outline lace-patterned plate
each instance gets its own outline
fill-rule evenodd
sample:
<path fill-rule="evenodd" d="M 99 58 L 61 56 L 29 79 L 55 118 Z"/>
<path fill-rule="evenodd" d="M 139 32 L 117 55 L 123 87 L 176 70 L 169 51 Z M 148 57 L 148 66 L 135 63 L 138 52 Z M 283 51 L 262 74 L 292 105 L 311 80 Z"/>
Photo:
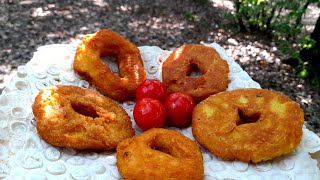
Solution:
<path fill-rule="evenodd" d="M 35 121 L 31 110 L 31 106 L 35 97 L 43 87 L 60 84 L 69 85 L 76 85 L 81 87 L 95 89 L 86 81 L 74 74 L 72 66 L 77 44 L 54 44 L 40 47 L 34 54 L 33 58 L 25 65 L 19 66 L 16 74 L 6 87 L 0 96 L 0 179 L 106 179 L 121 179 L 121 176 L 117 170 L 115 152 L 108 152 L 98 153 L 90 151 L 76 151 L 72 149 L 54 147 L 46 143 L 36 134 Z M 320 152 L 320 138 L 304 127 L 301 143 L 293 153 L 262 163 L 254 164 L 237 161 L 224 161 L 213 155 L 201 147 L 204 159 L 205 179 L 273 179 L 320 179 L 320 173 L 317 167 L 317 161 L 311 158 L 310 153 Z M 251 79 L 249 75 L 232 59 L 228 56 L 224 49 L 216 43 L 205 45 L 215 48 L 228 63 L 230 70 L 228 90 L 243 88 L 260 88 L 259 84 Z M 147 73 L 147 78 L 156 78 L 161 80 L 161 73 L 162 63 L 171 52 L 152 46 L 139 46 Z M 142 133 L 133 120 L 133 113 L 134 101 L 125 101 L 122 105 L 131 118 L 137 135 Z M 191 127 L 184 129 L 169 128 L 177 130 L 193 140 Z M 118 67 L 115 61 L 105 61 L 114 73 L 118 74 Z"/>

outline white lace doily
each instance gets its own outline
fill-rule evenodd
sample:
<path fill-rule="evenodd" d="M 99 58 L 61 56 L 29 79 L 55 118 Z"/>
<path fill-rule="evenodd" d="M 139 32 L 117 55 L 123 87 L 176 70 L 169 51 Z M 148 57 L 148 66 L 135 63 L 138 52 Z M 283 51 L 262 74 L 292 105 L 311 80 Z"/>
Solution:
<path fill-rule="evenodd" d="M 18 67 L 17 73 L 7 85 L 0 96 L 0 179 L 105 179 L 121 179 L 121 176 L 117 170 L 115 152 L 110 152 L 98 153 L 90 151 L 81 152 L 66 148 L 59 148 L 51 146 L 44 141 L 37 135 L 35 127 L 35 121 L 32 113 L 31 106 L 35 97 L 42 88 L 47 86 L 60 84 L 80 86 L 86 88 L 92 88 L 87 81 L 82 80 L 75 75 L 72 68 L 73 60 L 77 44 L 54 44 L 40 47 L 34 54 L 33 58 L 25 65 Z M 247 163 L 236 161 L 224 161 L 209 153 L 201 147 L 204 159 L 205 179 L 252 179 L 256 180 L 263 179 L 267 180 L 282 179 L 305 179 L 320 179 L 319 169 L 317 167 L 317 161 L 310 157 L 310 153 L 312 153 L 320 151 L 320 139 L 312 132 L 304 128 L 303 135 L 301 143 L 293 153 L 277 158 L 271 161 L 255 164 Z M 232 59 L 228 56 L 223 48 L 216 43 L 206 45 L 215 48 L 228 63 L 230 70 L 228 90 L 253 87 L 254 88 L 260 88 L 259 84 L 251 79 L 249 75 Z M 159 48 L 154 46 L 143 46 L 139 47 L 147 72 L 147 78 L 156 78 L 161 80 L 161 64 L 171 52 Z M 141 131 L 134 122 L 132 113 L 135 101 L 126 101 L 122 105 L 132 119 L 134 130 L 140 135 Z M 190 127 L 185 129 L 181 129 L 171 128 L 179 131 L 194 141 Z M 107 63 L 113 72 L 117 73 L 118 68 L 115 62 L 109 61 Z"/>

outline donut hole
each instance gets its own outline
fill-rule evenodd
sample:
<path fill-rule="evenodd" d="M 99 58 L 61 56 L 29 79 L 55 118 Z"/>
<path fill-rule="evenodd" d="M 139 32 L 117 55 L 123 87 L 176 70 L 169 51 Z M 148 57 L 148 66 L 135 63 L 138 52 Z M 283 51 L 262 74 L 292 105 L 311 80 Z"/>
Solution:
<path fill-rule="evenodd" d="M 114 56 L 103 55 L 100 57 L 103 61 L 103 62 L 107 64 L 112 63 L 117 63 L 117 58 Z"/>
<path fill-rule="evenodd" d="M 151 149 L 158 151 L 159 151 L 166 154 L 171 155 L 171 153 L 170 149 L 166 148 L 165 146 L 161 145 L 158 143 L 154 143 L 151 145 Z"/>
<path fill-rule="evenodd" d="M 114 56 L 102 56 L 100 57 L 103 63 L 109 67 L 109 68 L 112 72 L 113 73 L 118 76 L 119 76 L 119 67 L 117 62 L 117 58 Z"/>
<path fill-rule="evenodd" d="M 92 106 L 89 106 L 84 104 L 72 102 L 71 105 L 73 110 L 78 113 L 85 116 L 90 117 L 94 119 L 94 118 L 99 117 L 95 110 Z"/>
<path fill-rule="evenodd" d="M 239 120 L 236 123 L 237 126 L 243 124 L 255 123 L 256 122 L 260 119 L 261 113 L 257 112 L 253 113 L 250 113 L 250 114 L 241 109 L 238 109 Z"/>
<path fill-rule="evenodd" d="M 187 74 L 186 75 L 190 77 L 196 78 L 202 75 L 203 74 L 201 70 L 198 65 L 194 63 L 190 63 L 190 64 L 187 70 Z"/>

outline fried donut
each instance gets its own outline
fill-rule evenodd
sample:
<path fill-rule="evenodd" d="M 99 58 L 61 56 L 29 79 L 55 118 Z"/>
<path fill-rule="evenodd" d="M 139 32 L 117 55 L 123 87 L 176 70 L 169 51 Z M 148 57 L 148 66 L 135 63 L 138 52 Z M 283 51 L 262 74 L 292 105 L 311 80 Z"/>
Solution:
<path fill-rule="evenodd" d="M 36 121 L 36 127 L 39 135 L 48 143 L 59 147 L 67 147 L 81 150 L 84 149 L 107 150 L 115 149 L 118 143 L 123 140 L 134 136 L 134 131 L 129 117 L 123 108 L 115 101 L 102 95 L 95 91 L 74 86 L 63 86 L 61 85 L 48 87 L 40 91 L 36 97 L 34 102 L 32 108 Z"/>
<path fill-rule="evenodd" d="M 198 102 L 204 99 L 213 94 L 226 90 L 229 82 L 228 80 L 229 68 L 227 62 L 221 58 L 214 48 L 209 47 L 202 45 L 190 44 L 186 44 L 173 51 L 168 58 L 164 61 L 162 69 L 162 78 L 164 83 L 167 87 L 168 93 L 183 92 L 188 94 L 193 97 L 194 100 Z M 197 70 L 201 70 L 201 75 L 197 77 L 191 76 L 190 73 Z"/>
<path fill-rule="evenodd" d="M 106 96 L 119 101 L 123 101 L 135 98 L 135 91 L 138 85 L 146 79 L 146 73 L 140 53 L 139 49 L 132 43 L 118 34 L 110 30 L 105 29 L 96 32 L 95 34 L 86 35 L 78 47 L 74 59 L 74 65 L 73 63 L 74 70 L 77 74 L 86 80 L 99 91 Z M 107 65 L 103 61 L 100 57 L 108 57 L 110 56 L 116 58 L 118 64 L 120 77 L 113 73 Z"/>
<path fill-rule="evenodd" d="M 240 160 L 246 162 L 251 161 L 255 163 L 272 159 L 278 156 L 292 152 L 297 147 L 301 140 L 302 134 L 302 129 L 304 121 L 304 114 L 299 105 L 286 96 L 274 91 L 261 89 L 240 89 L 238 90 L 222 92 L 211 96 L 198 104 L 193 111 L 192 124 L 192 131 L 195 138 L 202 146 L 212 153 L 221 158 L 227 160 Z"/>
<path fill-rule="evenodd" d="M 154 128 L 144 132 L 143 134 L 125 140 L 119 143 L 117 147 L 117 166 L 120 173 L 124 179 L 151 179 L 155 180 L 160 179 L 172 179 L 195 180 L 204 178 L 204 171 L 202 155 L 200 150 L 196 143 L 183 135 L 177 131 L 158 128 Z"/>

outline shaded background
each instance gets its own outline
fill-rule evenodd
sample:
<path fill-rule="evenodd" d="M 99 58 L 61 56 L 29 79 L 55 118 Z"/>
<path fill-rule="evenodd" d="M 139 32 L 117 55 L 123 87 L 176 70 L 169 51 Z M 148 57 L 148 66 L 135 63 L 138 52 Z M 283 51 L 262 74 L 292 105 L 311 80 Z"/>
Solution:
<path fill-rule="evenodd" d="M 154 45 L 164 49 L 171 50 L 186 43 L 210 43 L 215 42 L 223 46 L 227 51 L 250 75 L 253 79 L 260 83 L 263 88 L 277 90 L 287 95 L 300 104 L 304 110 L 308 128 L 320 134 L 320 90 L 311 86 L 303 80 L 296 78 L 294 70 L 291 66 L 285 64 L 280 61 L 286 57 L 281 54 L 273 41 L 261 34 L 239 33 L 236 25 L 232 24 L 224 17 L 224 13 L 229 12 L 234 8 L 232 2 L 224 0 L 209 1 L 203 0 L 178 0 L 174 1 L 164 0 L 137 0 L 133 1 L 127 0 L 81 0 L 77 1 L 67 0 L 56 1 L 52 0 L 0 0 L 0 93 L 15 70 L 18 66 L 29 61 L 37 47 L 49 44 L 78 42 L 85 34 L 92 33 L 103 28 L 109 28 L 124 36 L 138 46 L 146 45 L 150 46 Z M 306 31 L 311 31 L 320 12 L 317 8 L 311 6 L 303 21 Z"/>

